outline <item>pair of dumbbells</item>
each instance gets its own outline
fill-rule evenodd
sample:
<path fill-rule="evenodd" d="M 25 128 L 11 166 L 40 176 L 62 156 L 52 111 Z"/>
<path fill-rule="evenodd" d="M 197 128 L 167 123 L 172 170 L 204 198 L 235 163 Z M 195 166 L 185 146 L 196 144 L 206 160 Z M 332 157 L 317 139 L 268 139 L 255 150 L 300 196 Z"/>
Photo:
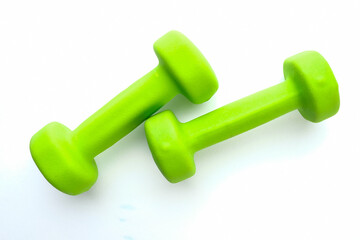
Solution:
<path fill-rule="evenodd" d="M 73 195 L 79 194 L 90 189 L 97 179 L 98 173 L 94 158 L 130 132 L 145 120 L 145 130 L 150 149 L 157 165 L 165 177 L 171 182 L 175 183 L 190 177 L 196 172 L 193 155 L 197 151 L 256 127 L 297 108 L 305 118 L 313 122 L 319 122 L 335 114 L 339 107 L 338 85 L 331 69 L 324 58 L 316 52 L 304 52 L 287 59 L 284 64 L 284 73 L 286 81 L 275 86 L 227 105 L 187 123 L 179 123 L 171 111 L 165 111 L 152 117 L 150 116 L 178 94 L 182 94 L 194 103 L 202 103 L 211 98 L 218 88 L 216 76 L 208 63 L 201 53 L 185 36 L 178 32 L 172 30 L 154 43 L 154 50 L 159 59 L 159 65 L 153 70 L 118 95 L 79 126 L 73 132 L 62 124 L 55 122 L 48 124 L 33 136 L 30 143 L 30 148 L 33 159 L 44 176 L 52 185 L 62 192 Z"/>

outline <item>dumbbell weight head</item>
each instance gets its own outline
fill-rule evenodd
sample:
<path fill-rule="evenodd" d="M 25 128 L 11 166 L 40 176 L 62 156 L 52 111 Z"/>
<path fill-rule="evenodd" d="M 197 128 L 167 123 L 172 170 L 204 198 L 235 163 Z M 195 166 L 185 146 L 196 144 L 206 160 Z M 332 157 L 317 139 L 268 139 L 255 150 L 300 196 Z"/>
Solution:
<path fill-rule="evenodd" d="M 98 170 L 95 162 L 93 156 L 87 156 L 85 152 L 80 149 L 73 140 L 73 135 L 71 130 L 62 124 L 57 122 L 53 122 L 48 124 L 35 134 L 30 141 L 30 150 L 33 158 L 37 166 L 46 179 L 56 188 L 67 193 L 67 194 L 74 195 L 79 193 L 80 188 L 82 192 L 89 190 L 96 181 L 98 176 Z"/>
<path fill-rule="evenodd" d="M 206 59 L 192 42 L 182 34 L 176 31 L 170 31 L 155 42 L 154 47 L 155 52 L 159 59 L 159 65 L 151 72 L 125 90 L 87 120 L 85 126 L 80 124 L 82 133 L 81 140 L 78 135 L 79 131 L 72 131 L 60 123 L 54 122 L 45 126 L 33 136 L 30 142 L 30 150 L 34 161 L 44 176 L 55 187 L 66 194 L 75 195 L 88 190 L 96 181 L 98 172 L 94 157 L 128 133 L 178 93 L 185 95 L 192 103 L 201 103 L 207 101 L 217 90 L 218 84 L 215 74 Z M 92 131 L 102 132 L 104 130 L 113 136 L 105 136 L 101 134 L 90 144 L 83 143 L 92 138 Z M 123 110 L 127 114 L 132 114 L 129 118 L 122 116 L 118 117 L 113 114 L 121 115 Z M 152 78 L 161 82 L 145 82 Z M 164 95 L 165 99 L 161 98 L 160 94 Z M 98 148 L 98 144 L 104 145 Z"/>
<path fill-rule="evenodd" d="M 194 151 L 188 141 L 182 130 L 181 125 L 172 111 L 164 111 L 152 117 L 145 122 L 145 131 L 148 144 L 155 162 L 161 172 L 169 182 L 174 183 L 181 181 L 194 175 L 196 170 L 194 159 Z"/>
<path fill-rule="evenodd" d="M 336 114 L 339 108 L 340 102 L 338 87 L 338 84 L 332 71 L 332 70 L 326 60 L 319 53 L 312 51 L 306 51 L 288 58 L 285 60 L 283 68 L 284 76 L 287 81 L 291 81 L 294 83 L 295 87 L 299 89 L 301 105 L 299 111 L 305 119 L 314 122 L 320 122 Z"/>
<path fill-rule="evenodd" d="M 218 88 L 218 83 L 212 68 L 196 46 L 191 43 L 185 36 L 176 31 L 171 31 L 156 41 L 154 45 L 154 50 L 158 58 L 160 63 L 172 77 L 173 76 L 180 91 L 185 96 L 193 103 L 202 103 L 210 99 L 217 90 Z"/>

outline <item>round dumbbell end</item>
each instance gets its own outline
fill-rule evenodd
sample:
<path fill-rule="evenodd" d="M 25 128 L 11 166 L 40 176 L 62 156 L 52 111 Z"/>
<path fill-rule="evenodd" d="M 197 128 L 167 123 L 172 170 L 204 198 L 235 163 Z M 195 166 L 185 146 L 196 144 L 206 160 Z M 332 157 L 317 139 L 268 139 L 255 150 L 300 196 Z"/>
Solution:
<path fill-rule="evenodd" d="M 170 111 L 165 111 L 152 117 L 145 122 L 145 131 L 148 143 L 156 164 L 162 173 L 169 182 L 175 183 L 187 179 L 195 174 L 196 169 L 193 157 L 193 152 L 188 147 L 181 133 L 180 124 L 173 113 Z"/>
<path fill-rule="evenodd" d="M 202 103 L 210 99 L 218 89 L 218 82 L 214 72 L 205 58 L 199 50 L 189 39 L 179 32 L 175 31 L 170 31 L 159 39 L 154 44 L 154 50 L 159 59 L 160 65 L 166 69 L 170 76 L 175 82 L 182 94 L 184 94 L 188 99 L 194 103 Z"/>
<path fill-rule="evenodd" d="M 56 122 L 54 122 L 47 125 L 35 134 L 30 141 L 30 148 L 31 154 L 37 166 L 45 177 L 54 187 L 63 192 L 72 195 L 79 194 L 90 189 L 97 179 L 98 173 L 97 167 L 94 160 L 83 155 L 73 143 L 71 139 L 71 131 L 65 126 Z"/>
<path fill-rule="evenodd" d="M 305 119 L 314 122 L 320 122 L 336 114 L 340 106 L 340 102 L 338 84 L 330 67 L 326 60 L 318 53 L 314 51 L 306 51 L 286 59 L 284 63 L 284 75 L 286 80 L 292 81 L 298 90 L 301 103 L 299 110 Z"/>

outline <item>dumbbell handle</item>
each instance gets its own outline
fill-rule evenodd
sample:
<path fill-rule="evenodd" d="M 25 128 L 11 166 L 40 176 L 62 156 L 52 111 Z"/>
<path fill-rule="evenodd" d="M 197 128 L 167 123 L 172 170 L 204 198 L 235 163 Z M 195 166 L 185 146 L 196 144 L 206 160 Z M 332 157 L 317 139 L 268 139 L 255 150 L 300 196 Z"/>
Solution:
<path fill-rule="evenodd" d="M 261 125 L 298 108 L 300 104 L 299 97 L 299 93 L 291 81 L 286 81 L 224 106 L 209 113 L 199 117 L 181 125 L 185 135 L 185 139 L 194 152 L 212 145 L 242 133 Z"/>
<path fill-rule="evenodd" d="M 89 153 L 93 158 L 111 146 L 134 129 L 175 96 L 178 92 L 176 87 L 170 76 L 166 71 L 163 66 L 159 65 L 158 66 L 124 90 L 86 120 L 73 131 L 73 140 L 84 152 Z"/>

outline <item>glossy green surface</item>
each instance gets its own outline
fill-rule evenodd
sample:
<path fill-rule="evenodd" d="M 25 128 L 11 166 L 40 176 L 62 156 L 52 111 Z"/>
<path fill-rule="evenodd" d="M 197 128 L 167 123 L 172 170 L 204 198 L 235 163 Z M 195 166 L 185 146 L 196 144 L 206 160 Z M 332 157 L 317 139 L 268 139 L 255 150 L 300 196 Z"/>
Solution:
<path fill-rule="evenodd" d="M 284 63 L 284 71 L 285 81 L 279 84 L 224 106 L 186 123 L 180 123 L 171 111 L 165 111 L 152 117 L 145 122 L 145 131 L 149 146 L 155 161 L 160 170 L 169 181 L 175 183 L 190 177 L 195 173 L 195 167 L 193 156 L 195 152 L 254 128 L 291 111 L 298 109 L 305 119 L 314 122 L 319 122 L 336 114 L 340 105 L 338 85 L 330 67 L 326 61 L 319 53 L 312 51 L 307 51 L 288 58 Z"/>
<path fill-rule="evenodd" d="M 47 125 L 33 136 L 30 143 L 30 150 L 35 163 L 48 181 L 59 190 L 65 193 L 73 195 L 79 194 L 90 189 L 97 179 L 98 173 L 94 158 L 96 156 L 125 136 L 160 108 L 178 94 L 182 94 L 189 98 L 193 103 L 201 103 L 208 100 L 217 91 L 218 83 L 215 75 L 209 64 L 199 50 L 185 36 L 178 32 L 171 31 L 155 42 L 154 49 L 159 59 L 159 65 L 154 69 L 123 91 L 72 131 L 60 123 L 54 122 Z"/>

